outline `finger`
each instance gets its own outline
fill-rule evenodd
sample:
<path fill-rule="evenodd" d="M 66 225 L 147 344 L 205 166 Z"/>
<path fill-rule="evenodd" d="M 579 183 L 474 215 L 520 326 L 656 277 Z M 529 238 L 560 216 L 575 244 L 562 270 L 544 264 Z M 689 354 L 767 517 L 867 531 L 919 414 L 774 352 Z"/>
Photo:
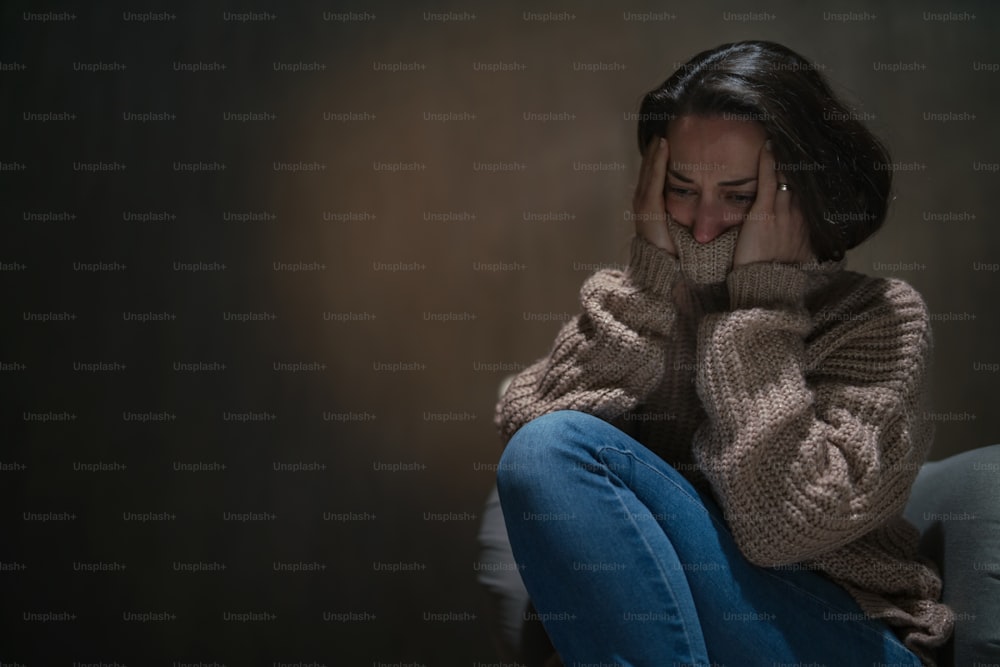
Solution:
<path fill-rule="evenodd" d="M 749 216 L 750 220 L 765 220 L 770 218 L 774 215 L 774 211 L 777 182 L 774 159 L 771 150 L 771 143 L 769 139 L 760 150 L 758 165 L 758 191 Z"/>
<path fill-rule="evenodd" d="M 795 193 L 790 193 L 789 214 L 790 223 L 794 230 L 795 236 L 794 238 L 798 239 L 797 258 L 799 262 L 809 262 L 814 258 L 810 241 L 810 234 L 800 207 L 797 202 L 798 198 Z"/>
<path fill-rule="evenodd" d="M 788 183 L 782 172 L 773 171 L 775 183 L 772 189 L 774 193 L 774 211 L 775 217 L 779 224 L 785 228 L 790 228 L 793 219 L 792 212 L 792 190 L 778 190 L 776 186 L 780 183 Z"/>
<path fill-rule="evenodd" d="M 666 139 L 658 137 L 651 153 L 649 154 L 645 172 L 641 177 L 636 204 L 638 211 L 661 214 L 665 212 L 665 203 L 663 198 L 669 149 Z"/>
<path fill-rule="evenodd" d="M 789 261 L 796 261 L 805 262 L 811 255 L 811 247 L 809 243 L 808 233 L 801 210 L 798 205 L 797 194 L 791 190 L 776 190 L 774 210 L 775 218 L 775 233 L 788 240 L 790 249 Z M 781 171 L 775 171 L 776 183 L 788 183 L 787 179 Z"/>
<path fill-rule="evenodd" d="M 658 146 L 660 137 L 654 134 L 649 140 L 643 153 L 642 166 L 640 175 L 645 176 L 654 158 L 655 153 Z"/>
<path fill-rule="evenodd" d="M 642 155 L 643 155 L 638 176 L 633 204 L 635 207 L 643 196 L 648 173 L 658 145 L 659 137 L 654 135 L 648 143 Z"/>
<path fill-rule="evenodd" d="M 793 194 L 792 190 L 783 190 L 777 189 L 777 184 L 788 182 L 782 173 L 775 170 L 773 233 L 781 240 L 782 248 L 777 254 L 777 258 L 783 261 L 796 261 L 801 251 L 801 230 L 796 221 L 792 204 Z"/>

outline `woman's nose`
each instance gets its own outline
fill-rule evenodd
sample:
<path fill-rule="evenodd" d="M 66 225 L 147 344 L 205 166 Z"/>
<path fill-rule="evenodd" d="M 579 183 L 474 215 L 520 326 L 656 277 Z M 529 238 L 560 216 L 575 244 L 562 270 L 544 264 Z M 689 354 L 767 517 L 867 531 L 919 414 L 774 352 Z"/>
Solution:
<path fill-rule="evenodd" d="M 732 226 L 739 223 L 739 219 L 728 220 L 721 207 L 718 203 L 702 199 L 699 203 L 691 230 L 693 238 L 698 242 L 704 244 L 710 242 Z"/>

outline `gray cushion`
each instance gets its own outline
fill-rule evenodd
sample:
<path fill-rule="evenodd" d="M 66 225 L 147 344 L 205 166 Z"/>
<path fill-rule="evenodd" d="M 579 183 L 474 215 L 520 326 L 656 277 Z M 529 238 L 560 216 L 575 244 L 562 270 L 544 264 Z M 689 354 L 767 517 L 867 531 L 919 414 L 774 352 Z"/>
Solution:
<path fill-rule="evenodd" d="M 1000 665 L 1000 444 L 964 452 L 940 461 L 926 463 L 920 471 L 904 514 L 921 532 L 921 552 L 940 566 L 943 582 L 942 600 L 956 611 L 956 625 L 952 640 L 941 654 L 942 667 L 977 665 Z"/>

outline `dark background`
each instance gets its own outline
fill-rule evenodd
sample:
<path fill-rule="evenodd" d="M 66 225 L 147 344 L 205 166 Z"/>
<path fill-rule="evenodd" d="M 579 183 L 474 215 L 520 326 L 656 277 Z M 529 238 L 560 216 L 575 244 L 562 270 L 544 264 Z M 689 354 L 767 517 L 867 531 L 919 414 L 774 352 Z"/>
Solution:
<path fill-rule="evenodd" d="M 917 7 L 909 3 L 799 3 L 766 1 L 759 3 L 431 3 L 170 3 L 159 6 L 5 3 L 0 17 L 0 173 L 2 325 L 0 439 L 0 662 L 38 665 L 99 662 L 129 664 L 497 665 L 474 585 L 478 518 L 501 450 L 490 419 L 501 378 L 545 353 L 561 323 L 577 311 L 578 287 L 594 268 L 625 263 L 631 228 L 626 216 L 639 164 L 633 116 L 641 96 L 696 52 L 727 41 L 759 37 L 783 42 L 817 63 L 908 169 L 896 171 L 896 199 L 885 230 L 849 256 L 853 270 L 905 278 L 923 293 L 935 318 L 935 458 L 996 442 L 998 227 L 993 213 L 1000 176 L 1000 58 L 998 9 L 986 1 Z M 226 69 L 191 73 L 176 63 L 219 64 Z M 164 12 L 163 21 L 125 18 L 144 11 Z M 181 164 L 207 163 L 217 170 L 190 173 Z M 247 10 L 274 16 L 226 20 Z M 316 169 L 289 173 L 282 165 L 302 163 Z M 299 472 L 274 469 L 292 463 L 311 464 Z M 207 463 L 200 473 L 174 467 Z M 485 171 L 499 162 L 515 171 Z M 625 12 L 658 14 L 639 21 Z M 302 62 L 312 71 L 284 71 Z"/>

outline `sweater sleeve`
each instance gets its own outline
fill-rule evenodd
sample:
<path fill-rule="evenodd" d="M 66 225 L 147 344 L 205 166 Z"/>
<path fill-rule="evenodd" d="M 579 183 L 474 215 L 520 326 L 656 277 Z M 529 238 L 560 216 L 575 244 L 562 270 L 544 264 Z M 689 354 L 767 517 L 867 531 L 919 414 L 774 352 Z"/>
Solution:
<path fill-rule="evenodd" d="M 774 566 L 808 560 L 851 542 L 901 512 L 930 442 L 933 424 L 923 419 L 924 382 L 932 345 L 928 312 L 920 295 L 903 281 L 866 278 L 856 286 L 847 311 L 827 312 L 827 321 L 817 318 L 818 335 L 828 338 L 805 358 L 805 337 L 815 335 L 813 319 L 804 306 L 806 275 L 799 267 L 776 263 L 756 263 L 737 268 L 728 275 L 731 310 L 707 315 L 699 325 L 697 390 L 709 417 L 695 435 L 695 457 L 725 512 L 729 526 L 744 555 L 757 565 Z"/>
<path fill-rule="evenodd" d="M 672 298 L 672 290 L 680 269 L 676 258 L 639 236 L 634 236 L 630 249 L 630 260 L 624 270 L 604 269 L 585 280 L 580 292 L 582 311 L 561 328 L 549 354 L 516 375 L 497 404 L 494 420 L 504 445 L 523 424 L 544 414 L 561 409 L 579 410 L 610 421 L 633 409 L 661 381 L 665 366 L 664 341 L 671 335 L 675 325 L 676 311 Z"/>

